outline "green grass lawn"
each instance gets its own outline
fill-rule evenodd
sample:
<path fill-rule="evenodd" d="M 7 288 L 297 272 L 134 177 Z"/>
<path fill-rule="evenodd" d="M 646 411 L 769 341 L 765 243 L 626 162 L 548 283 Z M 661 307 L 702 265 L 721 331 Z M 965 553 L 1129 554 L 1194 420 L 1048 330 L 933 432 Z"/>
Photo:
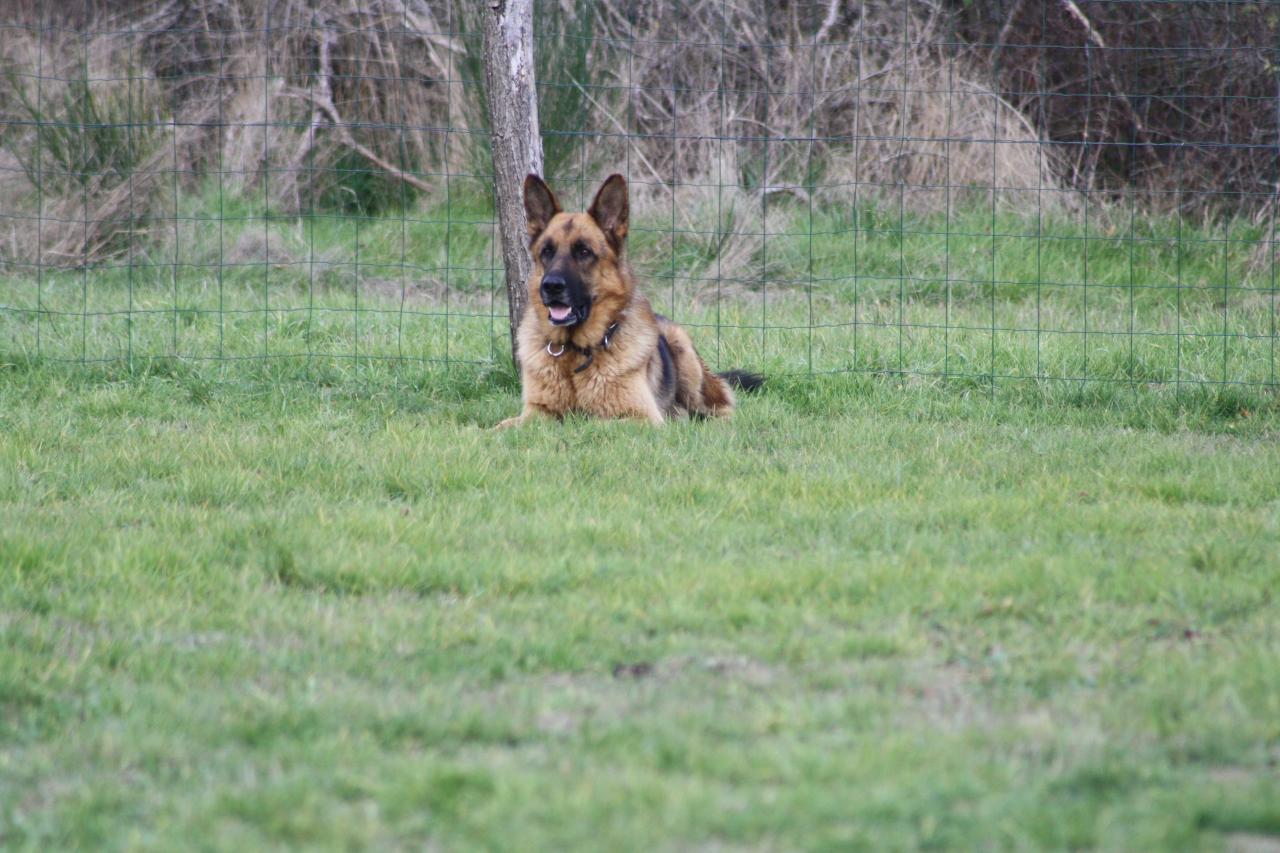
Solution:
<path fill-rule="evenodd" d="M 949 219 L 827 210 L 814 216 L 794 207 L 746 265 L 717 281 L 715 238 L 638 222 L 632 256 L 658 306 L 690 325 L 712 363 L 762 370 L 772 378 L 730 421 L 649 426 L 576 420 L 499 433 L 487 428 L 518 411 L 487 209 L 425 207 L 414 219 L 272 221 L 219 199 L 222 212 L 110 269 L 9 271 L 0 280 L 0 846 L 9 849 L 358 848 L 461 849 L 1277 849 L 1280 841 L 1280 431 L 1274 266 L 1258 265 L 1259 228 L 1137 221 L 1108 236 L 1097 222 L 1037 223 L 978 211 Z"/>
<path fill-rule="evenodd" d="M 236 384 L 189 365 L 151 372 L 11 364 L 0 371 L 0 844 L 9 849 L 240 849 L 270 847 L 462 849 L 1199 848 L 1280 842 L 1280 413 L 1273 398 L 1223 390 L 969 393 L 962 386 L 856 377 L 776 380 L 733 421 L 647 426 L 574 420 L 499 433 L 485 428 L 518 409 L 510 373 L 405 367 L 313 380 L 270 365 Z"/>

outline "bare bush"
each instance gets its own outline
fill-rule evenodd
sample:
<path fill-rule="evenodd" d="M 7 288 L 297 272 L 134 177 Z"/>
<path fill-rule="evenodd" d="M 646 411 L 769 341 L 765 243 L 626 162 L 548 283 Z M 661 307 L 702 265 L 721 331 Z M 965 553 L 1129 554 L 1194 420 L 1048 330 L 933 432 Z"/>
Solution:
<path fill-rule="evenodd" d="M 956 2 L 960 33 L 992 66 L 1000 88 L 1061 153 L 1063 183 L 1115 199 L 1131 194 L 1148 210 L 1252 214 L 1275 204 L 1280 169 L 1280 51 L 1280 6 L 1262 2 L 1113 3 L 1094 0 L 1055 0 L 1038 3 L 1012 0 L 975 4 Z"/>
<path fill-rule="evenodd" d="M 1030 126 L 1013 108 L 977 83 L 977 69 L 944 43 L 946 19 L 924 2 L 743 4 L 697 0 L 679 5 L 644 0 L 626 5 L 545 0 L 539 8 L 542 99 L 552 169 L 570 178 L 635 154 L 636 176 L 661 185 L 712 180 L 711 165 L 733 160 L 737 172 L 713 178 L 750 192 L 808 193 L 817 184 L 834 188 L 962 185 L 1039 186 L 1048 176 Z M 204 129 L 181 153 L 198 172 L 215 169 L 250 185 L 269 174 L 271 200 L 287 209 L 340 204 L 347 195 L 369 194 L 373 176 L 391 179 L 380 191 L 401 198 L 405 184 L 419 191 L 439 184 L 439 174 L 483 170 L 475 155 L 484 149 L 482 101 L 465 3 L 448 0 L 374 0 L 364 3 L 243 0 L 206 0 L 200 3 L 93 5 L 93 28 L 127 32 L 132 52 L 163 85 L 168 109 L 185 124 L 198 112 Z M 46 14 L 85 15 L 84 3 L 53 0 Z"/>
<path fill-rule="evenodd" d="M 941 210 L 956 188 L 1057 189 L 1054 164 L 1048 162 L 1031 124 L 1013 107 L 977 81 L 981 70 L 946 35 L 950 19 L 927 3 L 834 2 L 757 5 L 703 1 L 682 4 L 640 3 L 623 10 L 605 3 L 608 34 L 621 55 L 610 64 L 617 81 L 606 91 L 622 91 L 625 97 L 611 103 L 610 126 L 627 131 L 631 157 L 657 182 L 726 183 L 756 193 L 839 201 L 859 196 L 893 195 L 915 210 Z M 1062 193 L 1038 199 L 1027 193 L 999 193 L 1001 203 L 1056 204 Z M 726 147 L 734 149 L 735 175 L 710 167 L 724 163 Z"/>
<path fill-rule="evenodd" d="M 371 0 L 361 3 L 243 0 L 214 0 L 197 4 L 174 4 L 141 35 L 141 49 L 160 77 L 171 82 L 168 93 L 175 104 L 198 104 L 214 117 L 201 147 L 221 173 L 241 176 L 247 186 L 269 176 L 269 199 L 289 212 L 314 207 L 337 207 L 365 211 L 406 199 L 406 192 L 431 190 L 452 124 L 461 116 L 451 108 L 452 58 L 458 48 L 438 14 L 449 10 L 422 0 Z"/>

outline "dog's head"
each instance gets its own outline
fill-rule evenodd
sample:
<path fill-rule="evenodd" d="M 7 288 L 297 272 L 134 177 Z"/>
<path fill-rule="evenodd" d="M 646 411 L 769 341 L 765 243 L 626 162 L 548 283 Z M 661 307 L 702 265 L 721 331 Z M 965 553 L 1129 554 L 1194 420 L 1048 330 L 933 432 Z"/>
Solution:
<path fill-rule="evenodd" d="M 551 189 L 538 176 L 530 174 L 524 183 L 524 201 L 534 267 L 529 282 L 530 309 L 543 311 L 551 326 L 572 327 L 586 323 L 594 306 L 622 301 L 628 297 L 629 278 L 621 273 L 621 261 L 627 235 L 629 208 L 626 181 L 621 175 L 613 174 L 601 185 L 587 213 L 564 213 Z"/>

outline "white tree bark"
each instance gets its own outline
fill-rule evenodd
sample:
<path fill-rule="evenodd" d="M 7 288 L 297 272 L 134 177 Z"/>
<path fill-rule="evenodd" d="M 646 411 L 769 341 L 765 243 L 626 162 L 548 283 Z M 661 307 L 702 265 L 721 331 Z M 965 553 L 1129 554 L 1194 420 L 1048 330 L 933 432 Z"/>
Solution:
<path fill-rule="evenodd" d="M 484 64 L 495 183 L 495 194 L 506 276 L 513 360 L 519 360 L 516 351 L 516 333 L 526 302 L 526 283 L 531 267 L 523 202 L 523 182 L 527 173 L 542 174 L 543 154 L 538 118 L 533 55 L 533 0 L 478 0 L 481 6 Z"/>

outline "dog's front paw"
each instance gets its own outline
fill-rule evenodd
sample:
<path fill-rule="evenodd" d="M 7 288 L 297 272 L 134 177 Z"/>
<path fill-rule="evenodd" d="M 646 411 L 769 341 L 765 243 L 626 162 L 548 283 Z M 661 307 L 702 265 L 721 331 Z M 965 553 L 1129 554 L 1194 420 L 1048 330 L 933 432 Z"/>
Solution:
<path fill-rule="evenodd" d="M 492 428 L 495 430 L 501 430 L 520 426 L 524 420 L 524 415 L 507 418 Z"/>

